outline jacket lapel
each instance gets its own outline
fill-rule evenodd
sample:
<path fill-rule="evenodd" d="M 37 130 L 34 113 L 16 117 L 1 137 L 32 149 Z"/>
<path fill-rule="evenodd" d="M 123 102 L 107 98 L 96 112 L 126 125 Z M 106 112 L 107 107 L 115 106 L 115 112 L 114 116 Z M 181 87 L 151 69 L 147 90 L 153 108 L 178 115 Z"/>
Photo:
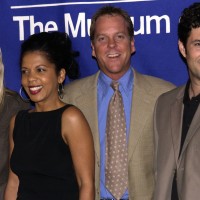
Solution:
<path fill-rule="evenodd" d="M 183 87 L 178 94 L 176 100 L 171 106 L 171 111 L 170 109 L 171 117 L 171 130 L 172 128 L 171 134 L 172 140 L 175 156 L 176 162 L 178 166 L 179 153 L 180 149 L 181 134 L 182 132 L 182 127 L 183 109 L 183 99 L 184 91 L 185 87 Z"/>
<path fill-rule="evenodd" d="M 133 93 L 132 100 L 131 117 L 130 130 L 128 148 L 128 160 L 130 160 L 139 141 L 142 136 L 143 129 L 146 123 L 148 117 L 148 113 L 150 113 L 153 111 L 150 111 L 152 99 L 155 98 L 148 92 L 152 90 L 151 89 L 149 85 L 144 85 L 144 84 L 143 80 L 139 80 L 141 79 L 141 75 L 134 71 L 134 80 Z"/>
<path fill-rule="evenodd" d="M 76 101 L 77 105 L 81 105 L 81 109 L 86 117 L 91 129 L 93 136 L 95 151 L 97 155 L 96 155 L 98 158 L 99 160 L 100 151 L 99 140 L 98 125 L 98 121 L 97 102 L 97 83 L 99 72 L 93 76 L 86 82 L 82 85 L 81 94 L 77 97 L 75 101 Z"/>
<path fill-rule="evenodd" d="M 198 128 L 199 130 L 200 126 L 200 122 L 199 124 L 200 118 L 200 106 L 198 106 L 197 110 L 194 116 L 189 129 L 183 145 L 183 147 L 180 157 L 180 162 L 182 157 L 189 143 L 196 132 Z"/>

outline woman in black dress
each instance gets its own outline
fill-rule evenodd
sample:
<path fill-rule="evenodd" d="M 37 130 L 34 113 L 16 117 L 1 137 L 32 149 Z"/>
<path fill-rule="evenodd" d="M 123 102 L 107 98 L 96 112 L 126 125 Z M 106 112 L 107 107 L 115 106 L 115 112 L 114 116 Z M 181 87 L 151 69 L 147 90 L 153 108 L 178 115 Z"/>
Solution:
<path fill-rule="evenodd" d="M 65 79 L 66 73 L 68 77 L 75 76 L 74 70 L 77 71 L 71 48 L 71 43 L 68 36 L 64 33 L 57 32 L 47 33 L 43 32 L 31 36 L 22 44 L 20 61 L 22 78 L 21 82 L 23 88 L 31 100 L 35 105 L 33 109 L 20 111 L 11 121 L 10 136 L 11 157 L 10 162 L 10 171 L 8 183 L 5 196 L 5 200 L 11 200 L 13 199 L 24 200 L 94 200 L 94 153 L 92 135 L 88 123 L 80 110 L 74 106 L 62 102 L 62 85 Z"/>

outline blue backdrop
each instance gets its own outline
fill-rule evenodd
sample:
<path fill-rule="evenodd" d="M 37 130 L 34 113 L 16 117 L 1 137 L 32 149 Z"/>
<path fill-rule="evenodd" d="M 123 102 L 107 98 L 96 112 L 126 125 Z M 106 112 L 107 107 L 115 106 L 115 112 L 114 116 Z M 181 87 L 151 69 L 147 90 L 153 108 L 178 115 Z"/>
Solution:
<path fill-rule="evenodd" d="M 182 10 L 194 2 L 193 0 L 115 0 L 102 1 L 104 0 L 94 1 L 93 0 L 87 1 L 47 0 L 20 0 L 16 1 L 6 0 L 2 0 L 0 4 L 0 46 L 2 50 L 5 69 L 5 85 L 9 88 L 18 91 L 20 87 L 20 69 L 18 64 L 20 47 L 22 41 L 32 34 L 37 32 L 58 30 L 67 32 L 71 38 L 73 45 L 73 49 L 79 51 L 80 55 L 77 60 L 79 64 L 81 73 L 81 78 L 95 73 L 98 69 L 96 62 L 91 55 L 91 49 L 89 37 L 89 29 L 92 16 L 98 8 L 106 4 L 111 4 L 127 10 L 133 21 L 135 29 L 135 40 L 136 52 L 132 57 L 132 65 L 140 72 L 162 78 L 178 85 L 185 83 L 188 77 L 186 67 L 179 54 L 177 43 L 177 24 Z"/>

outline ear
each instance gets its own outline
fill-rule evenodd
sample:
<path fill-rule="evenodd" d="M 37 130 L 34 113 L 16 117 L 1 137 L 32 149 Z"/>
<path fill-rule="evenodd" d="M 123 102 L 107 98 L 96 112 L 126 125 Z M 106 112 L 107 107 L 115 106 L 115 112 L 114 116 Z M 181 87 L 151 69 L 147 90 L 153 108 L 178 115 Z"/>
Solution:
<path fill-rule="evenodd" d="M 131 41 L 131 53 L 134 53 L 136 51 L 134 37 Z"/>
<path fill-rule="evenodd" d="M 179 40 L 178 43 L 179 50 L 183 57 L 185 58 L 186 56 L 186 50 L 182 42 Z"/>
<path fill-rule="evenodd" d="M 92 54 L 92 56 L 96 58 L 95 48 L 92 42 L 91 41 Z"/>
<path fill-rule="evenodd" d="M 66 70 L 63 68 L 62 68 L 59 73 L 58 77 L 58 81 L 59 85 L 61 82 L 62 84 L 65 79 L 66 75 Z"/>

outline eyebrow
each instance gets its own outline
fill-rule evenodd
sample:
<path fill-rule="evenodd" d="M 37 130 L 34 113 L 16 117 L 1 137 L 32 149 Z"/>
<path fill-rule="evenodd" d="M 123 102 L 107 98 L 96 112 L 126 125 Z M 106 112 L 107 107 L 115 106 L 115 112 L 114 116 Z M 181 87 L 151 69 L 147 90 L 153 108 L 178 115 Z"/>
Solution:
<path fill-rule="evenodd" d="M 191 42 L 193 43 L 200 42 L 200 39 L 196 39 Z"/>

